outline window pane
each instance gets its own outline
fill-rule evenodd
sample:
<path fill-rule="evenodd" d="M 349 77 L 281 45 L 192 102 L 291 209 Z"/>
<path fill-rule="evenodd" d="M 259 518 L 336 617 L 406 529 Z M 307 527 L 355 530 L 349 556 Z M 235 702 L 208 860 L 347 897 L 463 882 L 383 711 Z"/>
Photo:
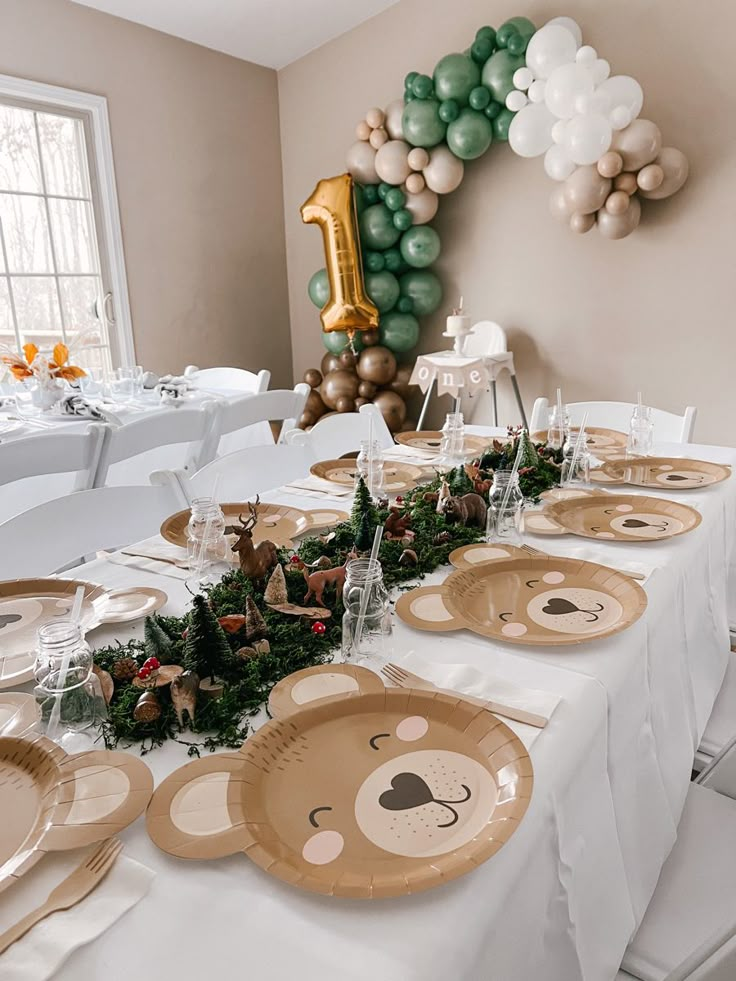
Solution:
<path fill-rule="evenodd" d="M 17 273 L 51 273 L 53 269 L 47 217 L 43 198 L 31 196 L 19 196 L 11 194 L 0 194 L 0 218 L 4 235 L 8 259 L 9 271 Z"/>
<path fill-rule="evenodd" d="M 90 197 L 88 176 L 86 170 L 86 154 L 83 125 L 81 121 L 73 118 L 42 113 L 37 114 L 39 134 L 47 193 L 74 196 Z"/>
<path fill-rule="evenodd" d="M 11 277 L 11 283 L 20 333 L 24 343 L 31 341 L 41 347 L 51 346 L 62 339 L 61 322 L 55 281 L 53 277 L 29 277 L 15 278 Z"/>
<path fill-rule="evenodd" d="M 107 339 L 103 331 L 103 326 L 96 313 L 96 302 L 99 298 L 101 303 L 100 283 L 97 277 L 60 277 L 59 282 L 66 334 L 71 344 L 74 335 L 80 331 L 92 328 L 86 338 L 86 344 L 107 344 Z"/>
<path fill-rule="evenodd" d="M 86 371 L 92 371 L 98 379 L 110 374 L 112 367 L 109 351 L 109 349 L 100 347 L 83 347 L 73 351 L 73 363 L 81 367 Z"/>
<path fill-rule="evenodd" d="M 33 111 L 9 106 L 0 106 L 0 190 L 9 190 L 37 192 L 42 189 Z"/>
<path fill-rule="evenodd" d="M 16 348 L 15 338 L 9 294 L 9 289 L 7 279 L 3 278 L 0 281 L 0 342 L 8 345 L 14 349 Z"/>
<path fill-rule="evenodd" d="M 90 206 L 87 202 L 53 199 L 48 200 L 58 271 L 62 273 L 98 273 L 96 246 L 94 238 Z"/>

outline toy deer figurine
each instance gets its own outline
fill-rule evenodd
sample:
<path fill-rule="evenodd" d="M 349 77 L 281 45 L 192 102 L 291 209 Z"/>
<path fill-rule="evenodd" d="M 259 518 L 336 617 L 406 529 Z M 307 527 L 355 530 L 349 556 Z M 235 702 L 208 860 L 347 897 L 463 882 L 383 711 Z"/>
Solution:
<path fill-rule="evenodd" d="M 319 606 L 324 606 L 323 593 L 327 585 L 331 584 L 335 586 L 337 600 L 341 597 L 346 575 L 346 567 L 349 561 L 358 557 L 354 548 L 346 557 L 344 564 L 341 566 L 309 573 L 306 566 L 302 563 L 302 573 L 308 589 L 303 601 L 305 605 L 313 598 Z"/>
<path fill-rule="evenodd" d="M 238 537 L 231 550 L 237 553 L 241 570 L 250 580 L 263 581 L 278 562 L 278 554 L 276 546 L 270 541 L 260 542 L 257 546 L 253 546 L 253 531 L 258 519 L 257 508 L 260 500 L 257 496 L 255 504 L 249 503 L 250 517 L 244 522 L 242 514 L 239 516 L 240 526 L 235 526 L 235 532 Z"/>

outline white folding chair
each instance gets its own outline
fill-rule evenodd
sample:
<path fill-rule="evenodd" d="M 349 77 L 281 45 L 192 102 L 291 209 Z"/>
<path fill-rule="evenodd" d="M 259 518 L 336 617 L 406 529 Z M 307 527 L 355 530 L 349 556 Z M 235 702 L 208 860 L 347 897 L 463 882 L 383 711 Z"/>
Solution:
<path fill-rule="evenodd" d="M 213 400 L 194 406 L 177 406 L 159 410 L 119 427 L 107 427 L 94 483 L 94 487 L 128 485 L 138 483 L 147 484 L 152 470 L 181 468 L 193 471 L 202 466 L 211 450 L 219 422 L 220 403 Z"/>
<path fill-rule="evenodd" d="M 729 654 L 727 666 L 723 682 L 715 701 L 697 752 L 695 756 L 694 766 L 695 770 L 701 770 L 713 760 L 730 741 L 736 732 L 736 652 L 732 650 Z"/>
<path fill-rule="evenodd" d="M 383 449 L 388 449 L 394 446 L 394 440 L 378 407 L 373 404 L 367 404 L 360 407 L 359 412 L 340 413 L 321 419 L 310 429 L 308 435 L 316 460 L 340 459 L 344 454 L 359 450 L 361 441 L 367 440 L 372 429 L 373 439 L 378 441 Z M 286 442 L 293 442 L 300 439 L 301 430 L 293 430 L 286 434 Z"/>
<path fill-rule="evenodd" d="M 0 524 L 0 579 L 37 577 L 48 576 L 68 566 L 82 556 L 91 555 L 99 550 L 128 545 L 157 533 L 163 519 L 187 506 L 177 484 L 169 479 L 157 485 L 103 487 L 76 492 L 36 506 Z"/>
<path fill-rule="evenodd" d="M 240 392 L 254 394 L 267 391 L 270 383 L 271 372 L 263 368 L 257 374 L 244 369 L 231 367 L 217 367 L 201 369 L 194 365 L 190 365 L 185 368 L 184 375 L 196 388 L 214 392 L 221 391 Z"/>
<path fill-rule="evenodd" d="M 592 427 L 608 428 L 628 433 L 632 414 L 636 403 L 604 401 L 567 403 L 572 426 L 579 425 L 585 413 L 588 413 L 588 425 Z M 655 442 L 684 443 L 691 442 L 697 413 L 697 409 L 689 405 L 681 415 L 652 407 L 653 434 Z M 544 396 L 536 399 L 532 412 L 530 432 L 544 431 L 548 428 L 550 402 Z"/>
<path fill-rule="evenodd" d="M 107 427 L 97 422 L 84 427 L 81 423 L 75 431 L 41 432 L 22 438 L 3 442 L 0 446 L 0 520 L 4 520 L 31 507 L 75 490 L 83 490 L 93 486 Z"/>
<path fill-rule="evenodd" d="M 526 416 L 517 381 L 513 354 L 508 348 L 506 332 L 499 324 L 491 321 L 480 321 L 473 325 L 473 332 L 466 337 L 464 349 L 465 356 L 483 357 L 491 380 L 490 391 L 494 426 L 498 426 L 497 391 L 496 386 L 498 377 L 505 371 L 509 373 L 518 408 L 524 425 L 526 426 Z M 472 395 L 462 395 L 462 408 L 469 422 L 480 423 L 485 413 L 485 392 Z"/>
<path fill-rule="evenodd" d="M 736 880 L 736 743 L 734 739 L 690 786 L 677 833 L 677 840 L 662 870 L 655 892 L 621 965 L 623 972 L 641 981 L 714 981 L 736 977 Z M 724 973 L 727 964 L 732 973 Z"/>
<path fill-rule="evenodd" d="M 200 466 L 219 456 L 228 454 L 247 447 L 275 443 L 269 422 L 282 421 L 282 433 L 292 430 L 303 411 L 310 388 L 304 383 L 298 383 L 294 389 L 274 390 L 244 396 L 220 402 L 217 433 L 206 449 Z"/>

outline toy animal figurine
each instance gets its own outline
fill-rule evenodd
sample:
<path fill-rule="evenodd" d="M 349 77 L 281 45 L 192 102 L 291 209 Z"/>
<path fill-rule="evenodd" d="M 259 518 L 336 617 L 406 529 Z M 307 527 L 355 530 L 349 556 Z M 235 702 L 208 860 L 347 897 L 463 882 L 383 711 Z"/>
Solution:
<path fill-rule="evenodd" d="M 303 601 L 305 605 L 312 599 L 320 606 L 324 605 L 323 595 L 325 588 L 329 585 L 335 585 L 337 600 L 341 597 L 346 575 L 346 566 L 350 560 L 357 558 L 357 553 L 354 548 L 347 556 L 343 565 L 335 568 L 308 573 L 306 566 L 302 563 L 302 573 L 308 589 Z"/>
<path fill-rule="evenodd" d="M 384 524 L 384 532 L 387 540 L 398 539 L 403 538 L 411 522 L 411 514 L 406 514 L 402 515 L 398 507 L 391 507 L 389 514 Z"/>
<path fill-rule="evenodd" d="M 445 519 L 449 522 L 456 522 L 464 526 L 484 528 L 486 523 L 487 507 L 482 497 L 475 493 L 469 493 L 459 497 L 448 497 L 444 511 Z"/>
<path fill-rule="evenodd" d="M 260 500 L 257 496 L 255 504 L 249 503 L 250 516 L 245 522 L 241 513 L 239 517 L 240 525 L 233 528 L 238 537 L 231 550 L 238 554 L 240 568 L 247 578 L 257 581 L 264 581 L 278 562 L 278 552 L 276 546 L 270 541 L 260 542 L 257 546 L 253 545 L 253 531 L 258 519 L 257 508 Z"/>
<path fill-rule="evenodd" d="M 197 696 L 200 680 L 198 675 L 192 671 L 186 671 L 173 679 L 170 688 L 171 697 L 180 727 L 183 728 L 183 717 L 186 710 L 190 721 L 194 720 Z"/>
<path fill-rule="evenodd" d="M 451 496 L 449 486 L 447 481 L 443 479 L 441 484 L 435 509 L 437 514 L 444 514 L 447 503 Z"/>

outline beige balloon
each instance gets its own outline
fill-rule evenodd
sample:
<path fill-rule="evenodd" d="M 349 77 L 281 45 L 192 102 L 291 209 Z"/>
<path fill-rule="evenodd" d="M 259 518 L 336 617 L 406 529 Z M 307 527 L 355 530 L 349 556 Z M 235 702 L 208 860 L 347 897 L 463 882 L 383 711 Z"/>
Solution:
<path fill-rule="evenodd" d="M 636 196 L 629 199 L 629 208 L 622 214 L 612 215 L 604 207 L 598 212 L 597 221 L 599 231 L 604 237 L 614 240 L 621 239 L 627 236 L 636 229 L 639 224 L 641 215 L 641 204 Z"/>
<path fill-rule="evenodd" d="M 620 154 L 612 151 L 607 151 L 599 160 L 597 164 L 597 169 L 600 175 L 610 179 L 616 177 L 623 169 L 623 160 Z"/>
<path fill-rule="evenodd" d="M 347 168 L 352 177 L 361 184 L 378 183 L 379 179 L 375 168 L 376 150 L 372 148 L 368 142 L 358 141 L 352 145 L 348 151 L 346 159 Z"/>
<path fill-rule="evenodd" d="M 369 140 L 371 133 L 371 128 L 365 120 L 361 120 L 356 127 L 356 136 L 358 140 L 367 141 Z"/>
<path fill-rule="evenodd" d="M 664 199 L 677 192 L 683 185 L 687 179 L 689 171 L 689 166 L 687 158 L 679 149 L 672 147 L 663 147 L 655 162 L 663 170 L 664 178 L 661 184 L 653 190 L 641 190 L 641 195 L 646 198 L 656 200 Z"/>
<path fill-rule="evenodd" d="M 366 114 L 366 121 L 371 128 L 378 128 L 383 126 L 385 117 L 383 111 L 379 108 L 375 107 L 370 109 Z"/>
<path fill-rule="evenodd" d="M 406 190 L 413 194 L 418 194 L 424 189 L 425 185 L 424 177 L 419 173 L 411 173 L 406 181 Z"/>
<path fill-rule="evenodd" d="M 564 185 L 560 184 L 555 187 L 550 196 L 549 203 L 550 213 L 556 218 L 562 221 L 569 222 L 574 213 L 567 200 Z"/>
<path fill-rule="evenodd" d="M 383 128 L 377 128 L 372 130 L 369 138 L 369 142 L 372 147 L 377 150 L 388 141 L 388 135 Z"/>
<path fill-rule="evenodd" d="M 437 212 L 439 203 L 438 195 L 433 191 L 426 187 L 418 193 L 410 193 L 407 183 L 404 187 L 406 194 L 406 201 L 404 206 L 412 215 L 414 225 L 424 224 L 432 220 Z"/>
<path fill-rule="evenodd" d="M 428 188 L 439 194 L 449 193 L 456 189 L 462 181 L 464 173 L 464 162 L 453 154 L 446 145 L 439 145 L 431 150 L 429 156 L 429 162 L 423 169 L 423 174 Z"/>
<path fill-rule="evenodd" d="M 623 160 L 624 169 L 628 171 L 637 171 L 648 164 L 655 160 L 660 151 L 662 139 L 660 130 L 652 121 L 639 118 L 634 120 L 623 129 L 614 132 L 610 150 L 615 151 L 620 154 Z"/>
<path fill-rule="evenodd" d="M 619 175 L 614 179 L 613 184 L 614 189 L 624 191 L 630 195 L 635 193 L 638 187 L 636 174 L 626 172 Z"/>
<path fill-rule="evenodd" d="M 654 163 L 646 166 L 640 170 L 637 176 L 637 184 L 639 189 L 644 190 L 654 190 L 660 186 L 664 179 L 664 171 L 658 164 Z"/>
<path fill-rule="evenodd" d="M 420 171 L 428 165 L 430 159 L 429 154 L 426 149 L 419 147 L 415 147 L 409 152 L 408 160 L 410 167 L 415 171 Z"/>
<path fill-rule="evenodd" d="M 561 185 L 571 213 L 587 214 L 595 212 L 602 207 L 611 189 L 611 180 L 603 177 L 599 173 L 595 165 L 579 166 Z"/>
<path fill-rule="evenodd" d="M 403 99 L 398 99 L 391 102 L 386 108 L 384 125 L 388 133 L 389 137 L 393 140 L 403 139 L 402 119 L 404 108 L 404 104 Z"/>
<path fill-rule="evenodd" d="M 401 185 L 412 172 L 407 159 L 411 148 L 404 140 L 391 140 L 384 144 L 376 153 L 375 170 L 380 180 L 395 185 Z"/>
<path fill-rule="evenodd" d="M 575 233 L 583 234 L 589 231 L 596 223 L 596 218 L 595 214 L 573 214 L 569 220 L 570 227 Z"/>
<path fill-rule="evenodd" d="M 612 215 L 619 215 L 623 214 L 628 210 L 631 200 L 628 194 L 622 190 L 613 190 L 606 200 L 605 208 L 608 213 Z"/>

